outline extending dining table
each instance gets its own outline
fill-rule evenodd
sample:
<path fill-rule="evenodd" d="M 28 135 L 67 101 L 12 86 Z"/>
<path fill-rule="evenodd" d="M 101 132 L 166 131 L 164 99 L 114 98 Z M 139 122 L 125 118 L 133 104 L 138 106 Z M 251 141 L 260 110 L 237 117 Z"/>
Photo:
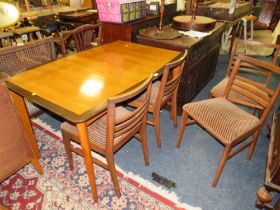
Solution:
<path fill-rule="evenodd" d="M 39 156 L 39 150 L 33 132 L 29 117 L 25 107 L 24 98 L 26 98 L 61 117 L 73 124 L 77 127 L 88 173 L 94 202 L 98 202 L 98 198 L 96 186 L 94 178 L 94 173 L 88 138 L 87 126 L 99 115 L 106 110 L 108 97 L 112 97 L 129 90 L 142 82 L 152 74 L 156 77 L 161 74 L 164 68 L 165 64 L 181 56 L 181 52 L 121 41 L 117 41 L 84 51 L 66 56 L 27 71 L 22 72 L 10 78 L 7 82 L 7 86 L 18 110 L 22 122 L 30 143 Z"/>

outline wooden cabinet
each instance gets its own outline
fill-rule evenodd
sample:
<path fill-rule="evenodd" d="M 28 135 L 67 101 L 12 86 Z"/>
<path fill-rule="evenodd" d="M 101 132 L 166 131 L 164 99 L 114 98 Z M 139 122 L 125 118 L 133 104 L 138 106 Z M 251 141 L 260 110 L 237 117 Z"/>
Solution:
<path fill-rule="evenodd" d="M 143 28 L 151 26 L 158 26 L 160 17 L 157 15 L 155 16 L 149 15 L 144 18 L 134 21 L 128 23 L 120 24 L 114 23 L 102 22 L 102 44 L 107 43 L 119 40 L 126 41 L 136 41 L 136 36 L 138 35 L 138 31 Z M 163 21 L 164 25 L 167 24 L 171 23 L 174 16 L 180 15 L 182 14 L 181 10 L 176 12 L 172 12 L 164 15 Z"/>
<path fill-rule="evenodd" d="M 272 193 L 273 191 L 280 192 L 280 111 L 277 112 L 279 113 L 275 113 L 273 118 L 273 122 L 271 132 L 269 147 L 268 154 L 267 164 L 266 168 L 265 177 L 264 187 L 260 188 L 257 193 L 258 198 L 256 206 L 257 207 L 261 209 L 265 208 L 266 209 L 276 209 L 276 210 L 280 209 L 280 198 L 273 206 L 269 203 L 272 201 L 273 197 Z"/>
<path fill-rule="evenodd" d="M 188 54 L 186 60 L 184 70 L 180 81 L 178 94 L 177 99 L 177 110 L 180 115 L 182 111 L 182 106 L 186 103 L 191 101 L 198 93 L 212 78 L 214 74 L 216 66 L 220 48 L 221 38 L 224 27 L 224 23 L 217 23 L 215 29 L 212 30 L 210 35 L 200 39 L 183 36 L 179 38 L 171 40 L 156 40 L 141 36 L 137 36 L 137 42 L 143 44 L 174 50 L 181 51 L 188 50 Z"/>

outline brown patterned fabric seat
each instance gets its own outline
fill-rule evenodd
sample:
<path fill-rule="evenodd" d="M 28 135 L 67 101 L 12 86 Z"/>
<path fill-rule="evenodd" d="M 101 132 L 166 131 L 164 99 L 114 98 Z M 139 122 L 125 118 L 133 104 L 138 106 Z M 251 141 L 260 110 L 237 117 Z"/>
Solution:
<path fill-rule="evenodd" d="M 120 95 L 108 99 L 107 110 L 87 122 L 88 126 L 87 126 L 89 145 L 89 149 L 100 154 L 105 157 L 106 161 L 102 161 L 93 156 L 91 157 L 93 162 L 101 166 L 110 171 L 112 180 L 117 196 L 120 197 L 121 195 L 115 167 L 114 157 L 114 153 L 130 140 L 134 135 L 141 143 L 145 165 L 149 165 L 149 158 L 146 131 L 147 114 L 151 90 L 152 74 L 146 81 L 129 91 Z M 71 140 L 77 143 L 80 143 L 79 133 L 76 127 L 66 122 L 61 124 L 62 134 L 70 170 L 74 170 L 72 152 L 76 153 L 83 156 L 82 149 L 72 144 Z M 142 99 L 140 106 L 132 110 L 128 110 L 121 105 L 127 103 L 136 97 L 138 97 L 144 93 L 143 101 Z"/>
<path fill-rule="evenodd" d="M 105 115 L 98 119 L 88 126 L 88 130 L 89 140 L 91 144 L 95 144 L 104 149 L 105 149 L 106 145 L 106 139 L 107 119 L 107 114 L 105 114 Z M 77 128 L 73 125 L 66 122 L 65 122 L 61 124 L 61 129 L 65 130 L 72 136 L 78 136 L 78 132 Z M 125 108 L 121 106 L 117 106 L 119 107 L 116 107 L 116 120 L 119 120 L 130 113 L 130 111 Z M 118 144 L 120 139 L 126 137 L 124 136 L 119 136 L 114 139 L 114 144 Z M 74 140 L 78 140 L 79 143 L 79 139 L 72 139 Z"/>
<path fill-rule="evenodd" d="M 210 133 L 217 137 L 224 144 L 228 144 L 230 143 L 244 133 L 259 125 L 261 121 L 256 117 L 246 112 L 224 98 L 215 98 L 207 100 L 185 104 L 182 109 L 187 112 L 191 117 L 203 127 L 207 129 Z"/>
<path fill-rule="evenodd" d="M 261 61 L 247 56 L 237 55 L 235 63 L 232 72 L 225 86 L 224 97 L 212 98 L 196 102 L 186 104 L 183 106 L 183 110 L 180 128 L 176 146 L 179 147 L 183 137 L 185 126 L 196 122 L 199 125 L 212 135 L 225 146 L 224 150 L 222 155 L 214 178 L 212 183 L 212 187 L 216 187 L 221 174 L 227 160 L 247 147 L 249 147 L 247 158 L 249 161 L 253 154 L 256 143 L 262 127 L 264 124 L 280 92 L 280 82 L 274 79 L 280 77 L 280 68 L 267 62 Z M 254 68 L 260 68 L 270 76 L 266 83 L 260 82 L 241 76 L 238 74 L 244 65 L 248 65 Z M 235 93 L 256 102 L 257 106 L 256 107 L 262 110 L 257 118 L 254 114 L 247 112 L 249 107 L 242 109 L 230 100 L 230 96 Z"/>

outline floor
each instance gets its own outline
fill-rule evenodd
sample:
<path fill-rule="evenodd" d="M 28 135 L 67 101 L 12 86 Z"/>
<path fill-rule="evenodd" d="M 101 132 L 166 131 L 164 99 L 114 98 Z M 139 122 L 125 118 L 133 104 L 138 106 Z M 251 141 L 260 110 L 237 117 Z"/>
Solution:
<path fill-rule="evenodd" d="M 268 148 L 267 127 L 263 129 L 251 161 L 246 161 L 247 148 L 227 162 L 216 188 L 212 188 L 211 185 L 219 160 L 223 150 L 223 146 L 199 127 L 195 125 L 190 126 L 186 128 L 184 138 L 179 149 L 175 147 L 178 130 L 178 128 L 174 128 L 172 123 L 169 119 L 169 112 L 164 109 L 161 113 L 161 134 L 162 148 L 158 149 L 156 146 L 155 136 L 153 128 L 149 125 L 147 130 L 150 159 L 150 166 L 145 166 L 141 150 L 141 146 L 139 142 L 133 139 L 119 151 L 115 155 L 117 165 L 125 171 L 136 174 L 158 186 L 162 186 L 153 180 L 151 175 L 154 172 L 176 183 L 176 187 L 169 189 L 162 187 L 170 192 L 175 192 L 182 202 L 205 209 L 212 210 L 248 210 L 255 209 L 256 191 L 263 183 Z M 216 72 L 214 78 L 200 93 L 194 100 L 198 100 L 208 98 L 209 89 L 224 77 L 228 59 L 228 55 L 220 55 Z M 42 114 L 39 118 L 50 125 L 55 129 L 59 129 L 60 121 L 54 117 L 47 114 Z M 279 107 L 280 101 L 279 99 L 274 107 Z"/>

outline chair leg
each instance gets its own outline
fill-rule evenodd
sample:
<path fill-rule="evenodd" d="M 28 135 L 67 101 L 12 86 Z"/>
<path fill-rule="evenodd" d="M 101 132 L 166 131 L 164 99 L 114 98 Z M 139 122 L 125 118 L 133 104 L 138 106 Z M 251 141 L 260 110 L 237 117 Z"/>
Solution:
<path fill-rule="evenodd" d="M 158 148 L 161 148 L 160 132 L 160 113 L 161 112 L 158 111 L 154 112 L 153 116 L 154 118 L 154 126 L 156 137 L 157 144 Z"/>
<path fill-rule="evenodd" d="M 144 158 L 144 162 L 147 167 L 149 164 L 149 158 L 148 147 L 147 143 L 146 128 L 146 123 L 142 123 L 142 125 L 140 131 L 141 140 L 142 150 Z"/>
<path fill-rule="evenodd" d="M 115 163 L 113 153 L 109 154 L 106 154 L 106 158 L 108 166 L 109 172 L 110 170 L 111 177 L 114 187 L 117 197 L 120 197 L 121 196 L 120 189 L 119 185 L 116 171 L 115 167 Z"/>
<path fill-rule="evenodd" d="M 173 95 L 170 113 L 171 118 L 173 121 L 174 126 L 176 129 L 177 125 L 177 98 L 176 96 L 178 95 L 175 95 L 174 97 Z"/>
<path fill-rule="evenodd" d="M 179 148 L 182 141 L 182 138 L 184 134 L 184 131 L 188 117 L 188 114 L 183 110 L 182 116 L 181 118 L 181 122 L 179 130 L 179 133 L 176 145 L 177 148 Z"/>
<path fill-rule="evenodd" d="M 260 133 L 260 130 L 256 131 L 253 135 L 253 141 L 250 146 L 248 151 L 246 159 L 249 160 L 251 160 L 251 158 L 253 154 L 258 138 Z"/>
<path fill-rule="evenodd" d="M 212 183 L 212 186 L 213 188 L 216 187 L 217 184 L 223 169 L 228 158 L 229 154 L 231 150 L 231 146 L 229 145 L 227 145 L 224 150 L 222 155 L 217 169 L 216 172 L 214 179 Z"/>
<path fill-rule="evenodd" d="M 69 169 L 72 170 L 74 169 L 73 161 L 73 157 L 72 152 L 70 148 L 71 148 L 70 142 L 70 138 L 69 138 L 64 130 L 61 130 L 63 139 L 63 143 L 65 148 L 66 153 L 69 165 Z"/>

